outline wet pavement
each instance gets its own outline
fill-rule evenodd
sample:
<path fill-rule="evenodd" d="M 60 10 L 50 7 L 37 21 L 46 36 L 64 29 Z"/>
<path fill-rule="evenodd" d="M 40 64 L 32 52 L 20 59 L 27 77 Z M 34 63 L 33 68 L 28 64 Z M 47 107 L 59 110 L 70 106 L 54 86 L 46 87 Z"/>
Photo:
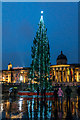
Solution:
<path fill-rule="evenodd" d="M 10 119 L 15 120 L 15 119 L 26 120 L 80 120 L 80 96 L 79 98 L 76 94 L 75 97 L 70 99 L 70 104 L 68 100 L 68 103 L 66 97 L 64 97 L 62 98 L 62 102 L 58 99 L 54 99 L 54 96 L 50 97 L 46 97 L 46 98 L 43 97 L 39 98 L 35 96 L 28 97 L 24 98 L 18 97 L 17 96 L 12 98 L 10 98 L 7 96 L 2 97 L 2 100 L 0 106 L 0 112 L 2 112 L 2 120 Z"/>

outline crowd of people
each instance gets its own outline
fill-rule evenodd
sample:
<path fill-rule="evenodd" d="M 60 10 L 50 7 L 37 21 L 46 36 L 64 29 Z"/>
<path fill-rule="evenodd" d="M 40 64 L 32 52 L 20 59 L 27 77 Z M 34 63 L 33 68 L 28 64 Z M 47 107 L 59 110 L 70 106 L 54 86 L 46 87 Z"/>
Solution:
<path fill-rule="evenodd" d="M 64 98 L 64 93 L 65 91 L 66 95 L 67 100 L 66 98 L 67 101 L 67 103 L 68 101 L 70 105 L 70 101 L 72 90 L 70 86 L 67 86 L 64 91 L 63 93 L 63 89 L 62 91 L 61 87 L 57 87 L 57 85 L 54 89 L 53 87 L 53 95 L 55 100 L 57 100 L 57 99 L 62 102 L 62 98 Z M 39 89 L 39 86 L 37 89 L 37 96 L 39 96 L 39 91 L 40 91 L 41 92 L 41 96 L 44 96 L 46 99 L 46 88 L 43 89 L 43 88 L 40 90 Z M 80 97 L 80 86 L 78 86 L 77 91 L 76 91 L 79 97 Z"/>
<path fill-rule="evenodd" d="M 61 104 L 62 102 L 62 98 L 64 97 L 64 93 L 62 89 L 60 88 L 62 87 L 57 88 L 57 86 L 54 91 L 54 97 L 56 101 L 57 99 L 61 100 Z M 70 104 L 70 99 L 72 91 L 72 90 L 68 85 L 65 90 L 67 101 L 68 103 L 68 100 Z"/>

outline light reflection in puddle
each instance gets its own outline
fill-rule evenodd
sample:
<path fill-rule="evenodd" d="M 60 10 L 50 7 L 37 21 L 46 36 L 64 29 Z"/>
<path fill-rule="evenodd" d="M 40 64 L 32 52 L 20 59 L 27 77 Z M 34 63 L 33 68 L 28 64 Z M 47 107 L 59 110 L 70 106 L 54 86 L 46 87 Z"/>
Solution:
<path fill-rule="evenodd" d="M 19 111 L 23 110 L 22 109 L 22 106 L 23 98 L 20 98 L 19 101 Z"/>
<path fill-rule="evenodd" d="M 36 97 L 36 98 L 29 99 L 27 98 L 19 98 L 13 99 L 9 98 L 8 100 L 2 100 L 2 103 L 0 105 L 0 113 L 2 110 L 2 114 L 3 118 L 8 118 L 8 119 L 12 118 L 13 119 L 18 118 L 22 119 L 24 118 L 32 120 L 30 119 L 37 119 L 35 118 L 42 119 L 53 119 L 57 120 L 58 118 L 58 120 L 67 119 L 70 117 L 71 118 L 75 118 L 77 120 L 80 118 L 80 98 L 76 97 L 75 98 L 71 98 L 70 105 L 70 107 L 66 102 L 66 98 L 65 100 L 64 98 L 62 103 L 57 100 L 56 102 L 54 99 L 49 100 L 51 99 L 45 100 L 46 99 L 41 100 L 41 99 Z"/>

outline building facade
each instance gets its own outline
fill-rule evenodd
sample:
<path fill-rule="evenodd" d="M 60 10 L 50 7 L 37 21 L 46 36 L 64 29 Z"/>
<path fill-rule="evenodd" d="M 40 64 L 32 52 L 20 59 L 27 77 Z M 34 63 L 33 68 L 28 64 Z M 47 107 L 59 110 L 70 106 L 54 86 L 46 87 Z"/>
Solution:
<path fill-rule="evenodd" d="M 28 82 L 28 76 L 29 68 L 27 67 L 23 68 L 25 67 L 12 67 L 12 65 L 10 62 L 8 65 L 8 70 L 2 70 L 2 74 L 0 75 L 2 75 L 1 80 L 2 83 L 19 83 L 24 82 L 22 83 Z"/>
<path fill-rule="evenodd" d="M 80 82 L 80 64 L 67 64 L 67 58 L 62 52 L 61 50 L 61 54 L 58 56 L 56 62 L 58 63 L 56 65 L 52 65 L 50 66 L 51 68 L 51 78 L 53 82 L 54 82 L 54 81 L 58 83 L 59 82 Z"/>

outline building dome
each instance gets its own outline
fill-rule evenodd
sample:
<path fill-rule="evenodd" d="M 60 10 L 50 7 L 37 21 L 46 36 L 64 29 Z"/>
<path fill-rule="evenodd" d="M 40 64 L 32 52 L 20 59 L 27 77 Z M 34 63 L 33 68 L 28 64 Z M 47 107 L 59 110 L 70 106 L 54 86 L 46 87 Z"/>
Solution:
<path fill-rule="evenodd" d="M 57 57 L 57 64 L 60 64 L 58 65 L 63 64 L 67 64 L 67 58 L 62 52 L 61 50 L 61 54 Z"/>

